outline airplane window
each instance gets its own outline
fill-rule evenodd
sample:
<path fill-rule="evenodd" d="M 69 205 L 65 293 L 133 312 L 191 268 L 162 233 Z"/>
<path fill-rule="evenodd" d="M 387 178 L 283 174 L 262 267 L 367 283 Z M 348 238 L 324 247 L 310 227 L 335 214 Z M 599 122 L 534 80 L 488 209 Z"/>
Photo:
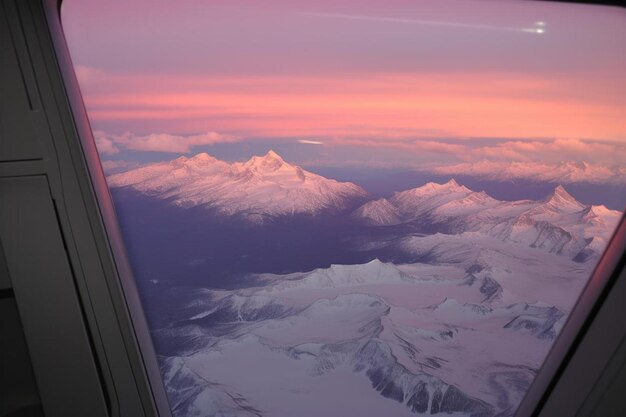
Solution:
<path fill-rule="evenodd" d="M 64 30 L 153 339 L 174 416 L 404 416 L 428 414 L 480 417 L 513 415 L 560 331 L 620 219 L 626 203 L 626 92 L 625 15 L 606 7 L 539 2 L 411 1 L 310 2 L 264 1 L 64 1 L 62 12 Z"/>

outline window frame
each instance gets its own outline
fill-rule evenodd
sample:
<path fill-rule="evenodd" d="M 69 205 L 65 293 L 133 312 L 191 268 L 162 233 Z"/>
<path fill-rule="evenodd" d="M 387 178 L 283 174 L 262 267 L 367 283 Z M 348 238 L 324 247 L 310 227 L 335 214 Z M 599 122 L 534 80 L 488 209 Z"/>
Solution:
<path fill-rule="evenodd" d="M 115 268 L 115 275 L 108 278 L 120 281 L 124 296 L 119 301 L 129 310 L 129 325 L 134 331 L 134 336 L 143 366 L 146 371 L 158 415 L 169 417 L 171 413 L 146 321 L 127 256 L 111 198 L 93 136 L 63 32 L 60 12 L 62 0 L 43 0 L 48 27 L 75 129 L 75 136 L 67 139 L 78 142 L 87 168 L 91 194 L 83 196 L 84 200 L 94 198 L 111 255 L 111 261 Z M 576 366 L 576 352 L 594 326 L 600 311 L 619 279 L 624 282 L 624 265 L 626 258 L 626 216 L 623 215 L 612 237 L 545 360 L 515 414 L 520 417 L 543 414 L 542 410 L 554 400 L 552 394 L 558 391 L 572 391 L 575 386 L 580 386 L 581 381 L 562 378 L 569 367 Z M 597 358 L 586 358 L 602 370 L 610 358 Z M 584 384 L 583 390 L 589 394 L 593 388 L 595 380 L 591 379 Z M 608 343 L 617 346 L 607 335 L 606 339 L 596 340 L 597 344 Z M 586 395 L 574 401 L 581 407 Z"/>
<path fill-rule="evenodd" d="M 96 146 L 63 30 L 61 15 L 62 0 L 33 0 L 43 13 L 43 25 L 37 27 L 41 34 L 50 38 L 51 44 L 51 52 L 55 60 L 48 69 L 59 73 L 63 97 L 57 97 L 67 108 L 67 112 L 60 111 L 61 115 L 70 118 L 64 122 L 73 126 L 72 134 L 65 139 L 79 149 L 81 161 L 74 161 L 81 167 L 73 166 L 73 172 L 90 188 L 83 191 L 82 200 L 96 207 L 98 222 L 90 224 L 94 239 L 104 239 L 100 242 L 109 250 L 99 253 L 107 281 L 117 284 L 110 286 L 120 288 L 120 292 L 112 290 L 108 295 L 117 314 L 117 325 L 122 331 L 128 361 L 131 367 L 141 404 L 146 416 L 172 417 L 172 413 L 142 305 L 129 262 L 113 203 Z M 118 395 L 116 404 L 110 405 L 112 416 L 127 416 L 128 410 L 122 395 Z M 113 375 L 112 387 L 106 387 L 110 390 L 116 390 L 118 382 Z M 107 356 L 122 353 L 108 351 Z"/>

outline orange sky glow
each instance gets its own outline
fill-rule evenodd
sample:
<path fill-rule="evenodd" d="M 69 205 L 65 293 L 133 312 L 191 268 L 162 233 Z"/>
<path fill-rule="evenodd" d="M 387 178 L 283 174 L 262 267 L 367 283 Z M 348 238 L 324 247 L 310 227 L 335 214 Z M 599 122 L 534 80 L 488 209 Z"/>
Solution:
<path fill-rule="evenodd" d="M 211 130 L 252 137 L 291 137 L 298 136 L 331 138 L 373 136 L 381 138 L 416 137 L 548 138 L 563 137 L 617 140 L 626 137 L 626 99 L 610 92 L 599 97 L 595 86 L 596 97 L 570 88 L 582 85 L 574 78 L 542 78 L 513 74 L 381 74 L 333 77 L 217 77 L 195 78 L 158 76 L 100 75 L 107 78 L 108 89 L 98 89 L 98 76 L 86 76 L 79 71 L 90 116 L 94 121 L 159 121 L 165 132 L 178 133 Z"/>

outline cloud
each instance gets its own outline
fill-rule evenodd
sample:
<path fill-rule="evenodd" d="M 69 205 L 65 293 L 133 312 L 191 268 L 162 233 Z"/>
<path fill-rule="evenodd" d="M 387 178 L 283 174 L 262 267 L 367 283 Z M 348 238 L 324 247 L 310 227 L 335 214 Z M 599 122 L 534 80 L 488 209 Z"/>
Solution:
<path fill-rule="evenodd" d="M 539 141 L 523 141 L 519 140 L 500 142 L 493 145 L 478 147 L 465 157 L 465 159 L 484 159 L 499 160 L 556 162 L 565 161 L 591 161 L 600 163 L 621 164 L 626 160 L 626 144 L 617 142 L 606 142 L 562 138 L 553 140 Z"/>
<path fill-rule="evenodd" d="M 418 140 L 413 143 L 417 150 L 435 153 L 456 154 L 460 155 L 468 151 L 468 147 L 466 145 L 450 143 L 441 141 L 429 140 Z"/>
<path fill-rule="evenodd" d="M 96 145 L 98 150 L 100 154 L 109 155 L 113 155 L 119 153 L 119 149 L 111 138 L 107 136 L 104 132 L 99 131 L 95 131 L 93 134 Z"/>
<path fill-rule="evenodd" d="M 323 142 L 319 141 L 316 141 L 310 140 L 301 139 L 297 141 L 302 144 L 317 145 L 323 145 Z"/>
<path fill-rule="evenodd" d="M 209 132 L 201 135 L 183 136 L 172 135 L 163 133 L 159 134 L 152 134 L 143 136 L 123 135 L 124 147 L 131 150 L 160 152 L 183 153 L 189 153 L 193 147 L 212 144 L 222 142 L 231 142 L 235 140 L 235 136 L 223 135 L 216 132 Z"/>
<path fill-rule="evenodd" d="M 108 175 L 116 173 L 124 172 L 129 170 L 140 166 L 141 164 L 135 161 L 118 160 L 112 161 L 114 160 L 106 160 L 102 161 L 102 165 L 104 172 Z"/>
<path fill-rule="evenodd" d="M 534 27 L 523 27 L 491 25 L 472 23 L 441 20 L 431 20 L 404 18 L 374 16 L 336 13 L 323 13 L 307 12 L 302 15 L 324 18 L 331 18 L 349 20 L 359 20 L 382 23 L 405 24 L 432 26 L 447 27 L 465 29 L 495 31 L 512 32 L 536 34 L 543 34 L 545 31 L 545 22 L 536 22 Z"/>
<path fill-rule="evenodd" d="M 95 131 L 94 136 L 98 149 L 101 153 L 109 155 L 116 154 L 123 148 L 136 151 L 153 152 L 184 153 L 190 153 L 194 147 L 226 142 L 232 142 L 239 139 L 235 136 L 222 134 L 215 132 L 208 132 L 203 134 L 183 136 L 164 133 L 152 134 L 140 136 L 129 132 L 119 135 L 113 135 L 100 131 Z"/>
<path fill-rule="evenodd" d="M 383 138 L 376 135 L 358 138 L 346 137 L 334 138 L 328 141 L 328 145 L 337 146 L 355 146 L 359 147 L 404 150 L 409 152 L 424 153 L 446 154 L 453 155 L 465 155 L 468 151 L 468 145 L 458 142 L 454 143 L 447 140 L 417 139 L 408 139 L 400 137 L 395 137 Z"/>
<path fill-rule="evenodd" d="M 374 136 L 357 138 L 343 137 L 329 139 L 324 143 L 330 147 L 343 147 L 374 148 L 391 151 L 402 151 L 404 155 L 414 155 L 417 164 L 419 159 L 430 158 L 440 163 L 457 161 L 462 162 L 472 162 L 486 160 L 555 163 L 566 161 L 582 161 L 599 164 L 622 165 L 626 158 L 626 142 L 614 142 L 563 138 L 546 140 L 506 140 L 465 138 L 425 139 L 411 139 L 393 138 L 381 139 Z"/>
<path fill-rule="evenodd" d="M 434 166 L 421 168 L 420 170 L 445 175 L 464 175 L 498 181 L 507 181 L 520 179 L 536 181 L 545 181 L 557 183 L 578 183 L 607 184 L 626 185 L 626 169 L 618 167 L 613 167 L 600 164 L 593 164 L 582 162 L 565 162 L 555 163 L 508 161 L 496 161 L 484 160 L 476 162 Z"/>
<path fill-rule="evenodd" d="M 75 65 L 74 69 L 78 80 L 81 85 L 94 82 L 101 81 L 107 77 L 107 74 L 102 70 L 97 68 L 81 65 Z"/>

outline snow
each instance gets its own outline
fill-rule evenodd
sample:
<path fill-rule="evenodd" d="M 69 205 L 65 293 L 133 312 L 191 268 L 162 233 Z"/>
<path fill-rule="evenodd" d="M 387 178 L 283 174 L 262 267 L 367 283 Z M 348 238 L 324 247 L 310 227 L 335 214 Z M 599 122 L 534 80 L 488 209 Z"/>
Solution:
<path fill-rule="evenodd" d="M 569 311 L 576 298 L 573 294 L 577 294 L 585 283 L 593 267 L 593 263 L 581 264 L 574 262 L 566 257 L 561 256 L 514 242 L 503 242 L 489 236 L 474 232 L 468 232 L 458 235 L 437 234 L 421 237 L 407 237 L 400 244 L 399 249 L 418 255 L 427 255 L 430 263 L 442 265 L 453 265 L 465 270 L 476 269 L 480 271 L 471 273 L 478 280 L 485 277 L 489 277 L 497 281 L 503 288 L 502 302 L 511 304 L 521 302 L 535 303 L 540 301 L 557 307 L 562 311 Z M 453 294 L 448 297 L 460 300 L 458 296 Z"/>
<path fill-rule="evenodd" d="M 586 282 L 590 269 L 563 257 L 510 242 L 504 243 L 478 233 L 469 232 L 461 235 L 435 235 L 406 239 L 406 250 L 417 250 L 417 246 L 437 246 L 443 256 L 430 264 L 417 263 L 396 265 L 378 260 L 356 265 L 336 265 L 311 271 L 284 275 L 258 274 L 260 286 L 230 291 L 201 291 L 197 296 L 212 299 L 216 305 L 226 306 L 239 314 L 245 305 L 251 320 L 228 321 L 229 330 L 184 358 L 185 364 L 196 374 L 217 385 L 205 388 L 193 404 L 209 399 L 222 405 L 206 405 L 210 409 L 231 407 L 229 396 L 236 394 L 242 403 L 265 415 L 277 416 L 298 415 L 410 415 L 411 399 L 419 387 L 426 387 L 426 413 L 434 406 L 435 392 L 453 389 L 469 400 L 464 411 L 456 410 L 457 415 L 492 415 L 515 408 L 541 364 L 577 295 Z M 254 314 L 252 310 L 263 311 L 268 305 L 281 306 L 279 315 Z M 196 338 L 207 328 L 193 326 L 179 330 Z M 501 290 L 493 297 L 485 298 L 485 281 Z"/>
<path fill-rule="evenodd" d="M 401 223 L 401 214 L 399 210 L 385 198 L 382 198 L 377 200 L 371 201 L 358 208 L 352 215 L 357 219 L 362 219 L 371 225 L 393 225 Z"/>
<path fill-rule="evenodd" d="M 129 187 L 143 193 L 162 199 L 171 200 L 174 204 L 184 207 L 202 206 L 215 209 L 226 215 L 240 214 L 252 221 L 257 221 L 265 216 L 301 214 L 317 214 L 327 209 L 337 210 L 344 209 L 352 200 L 364 198 L 367 194 L 363 189 L 349 182 L 340 182 L 322 177 L 285 162 L 276 152 L 270 150 L 265 156 L 255 156 L 245 162 L 228 163 L 217 159 L 205 153 L 200 153 L 191 158 L 181 157 L 169 162 L 155 163 L 108 177 L 109 187 Z"/>
<path fill-rule="evenodd" d="M 185 359 L 186 364 L 200 376 L 210 381 L 219 381 L 219 385 L 211 387 L 210 391 L 217 394 L 224 391 L 237 394 L 264 416 L 287 417 L 297 416 L 308 417 L 331 416 L 377 416 L 388 415 L 409 417 L 413 414 L 402 404 L 378 395 L 372 395 L 371 384 L 363 374 L 355 373 L 346 365 L 338 367 L 334 372 L 323 375 L 314 375 L 309 371 L 315 365 L 315 357 L 304 354 L 299 360 L 295 360 L 282 352 L 268 347 L 254 337 L 249 336 L 236 340 L 227 340 L 222 343 L 219 350 L 201 353 Z M 209 411 L 215 407 L 214 401 L 203 415 L 214 415 Z"/>
<path fill-rule="evenodd" d="M 287 279 L 282 278 L 264 291 L 282 291 L 295 288 L 312 288 L 316 289 L 345 287 L 378 283 L 392 284 L 393 283 L 406 283 L 415 279 L 404 273 L 392 264 L 384 263 L 377 259 L 375 259 L 365 264 L 359 265 L 331 265 L 330 268 L 321 268 L 306 274 L 290 274 Z M 267 274 L 264 279 L 268 279 L 272 276 Z"/>
<path fill-rule="evenodd" d="M 390 203 L 394 205 L 405 216 L 417 217 L 430 211 L 447 203 L 465 198 L 473 192 L 467 188 L 460 185 L 453 179 L 444 184 L 428 183 L 423 186 L 409 190 L 397 193 L 390 199 Z"/>
<path fill-rule="evenodd" d="M 364 222 L 364 231 L 376 230 L 354 250 L 370 251 L 374 248 L 410 263 L 396 264 L 376 259 L 357 265 L 334 264 L 324 268 L 286 274 L 250 274 L 251 287 L 229 290 L 198 289 L 179 313 L 186 316 L 157 332 L 186 342 L 177 355 L 162 360 L 162 371 L 175 416 L 347 416 L 407 415 L 441 413 L 452 416 L 487 417 L 511 413 L 523 397 L 590 274 L 596 257 L 601 253 L 622 214 L 602 206 L 586 206 L 577 201 L 560 185 L 542 201 L 498 201 L 484 192 L 476 192 L 452 180 L 444 184 L 431 183 L 364 204 L 350 215 L 352 220 Z M 181 206 L 208 206 L 226 214 L 263 215 L 269 216 L 299 213 L 316 214 L 326 209 L 345 207 L 350 199 L 366 196 L 356 185 L 329 180 L 287 163 L 277 154 L 271 151 L 265 156 L 230 164 L 204 154 L 151 165 L 110 177 L 112 184 L 168 199 Z M 438 228 L 441 232 L 418 233 L 420 225 Z"/>
<path fill-rule="evenodd" d="M 499 201 L 491 197 L 483 191 L 479 192 L 472 192 L 464 197 L 459 199 L 456 199 L 441 205 L 433 210 L 433 215 L 436 217 L 449 217 L 476 214 L 488 208 L 493 208 L 499 204 Z"/>
<path fill-rule="evenodd" d="M 398 193 L 388 200 L 377 200 L 375 208 L 370 201 L 355 211 L 352 216 L 370 225 L 386 226 L 413 222 L 444 227 L 451 233 L 479 232 L 503 241 L 510 241 L 575 258 L 584 250 L 586 259 L 594 259 L 599 256 L 621 216 L 620 212 L 601 206 L 587 206 L 579 202 L 560 185 L 545 199 L 538 201 L 523 200 L 511 202 L 500 201 L 491 197 L 484 192 L 475 192 L 451 180 L 445 184 L 429 183 L 421 187 Z"/>

